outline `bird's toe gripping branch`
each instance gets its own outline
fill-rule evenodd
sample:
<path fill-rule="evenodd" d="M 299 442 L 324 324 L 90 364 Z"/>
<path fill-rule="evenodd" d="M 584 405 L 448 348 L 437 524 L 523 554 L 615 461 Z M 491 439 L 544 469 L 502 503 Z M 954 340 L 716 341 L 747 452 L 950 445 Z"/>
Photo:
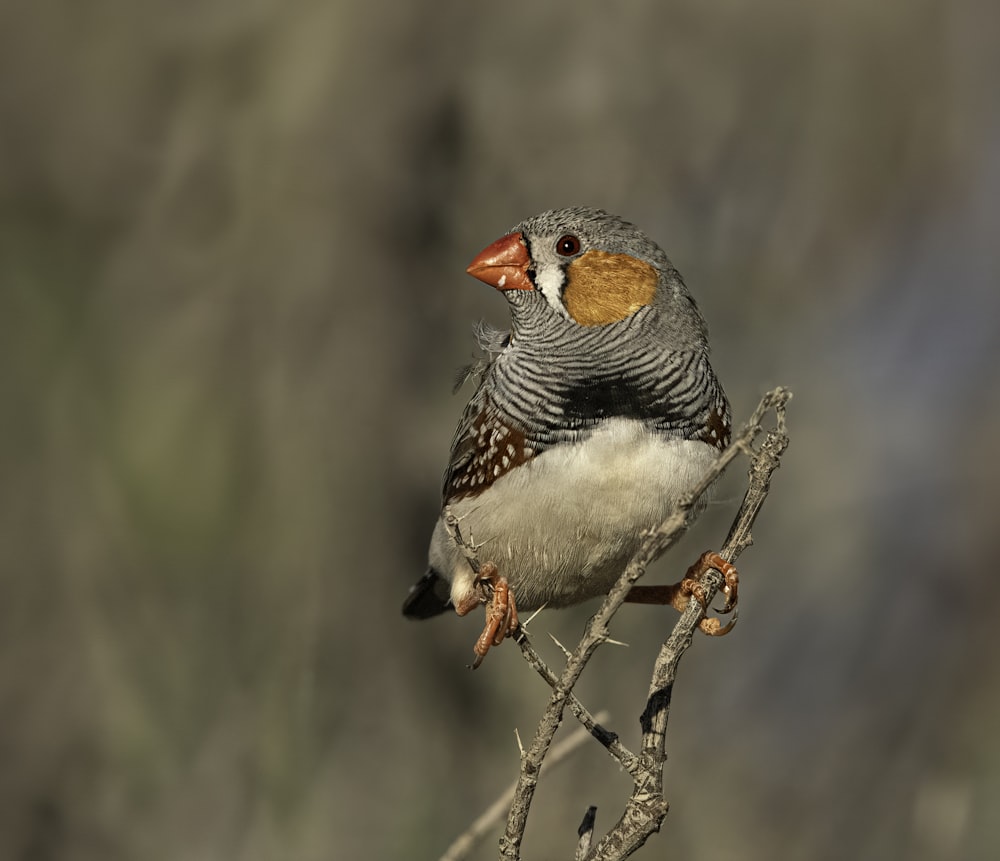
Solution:
<path fill-rule="evenodd" d="M 701 580 L 710 569 L 717 569 L 724 577 L 723 591 L 726 596 L 726 603 L 720 612 L 724 614 L 732 613 L 737 609 L 738 593 L 738 573 L 736 567 L 724 559 L 716 552 L 706 551 L 688 570 L 684 578 L 678 583 L 670 585 L 634 585 L 625 600 L 630 603 L 669 604 L 680 612 L 684 611 L 692 597 L 707 611 L 707 595 Z M 734 628 L 737 617 L 734 613 L 733 618 L 724 625 L 714 618 L 704 617 L 699 623 L 699 629 L 709 636 L 723 636 Z"/>
<path fill-rule="evenodd" d="M 738 572 L 735 566 L 721 557 L 716 551 L 705 551 L 689 569 L 679 585 L 681 594 L 693 597 L 700 603 L 703 609 L 707 610 L 707 597 L 702 584 L 702 580 L 709 570 L 716 569 L 724 576 L 723 592 L 726 596 L 726 603 L 720 612 L 724 614 L 734 613 L 738 602 Z M 699 623 L 699 629 L 704 633 L 711 636 L 722 636 L 730 632 L 735 625 L 736 615 L 724 625 L 717 619 L 705 616 Z"/>
<path fill-rule="evenodd" d="M 475 660 L 472 665 L 473 670 L 480 665 L 491 647 L 498 645 L 508 636 L 513 635 L 519 627 L 519 623 L 514 594 L 505 577 L 501 576 L 496 565 L 490 561 L 482 564 L 480 571 L 474 582 L 475 588 L 467 600 L 455 608 L 458 615 L 465 615 L 475 607 L 482 604 L 486 605 L 484 629 L 474 645 Z"/>

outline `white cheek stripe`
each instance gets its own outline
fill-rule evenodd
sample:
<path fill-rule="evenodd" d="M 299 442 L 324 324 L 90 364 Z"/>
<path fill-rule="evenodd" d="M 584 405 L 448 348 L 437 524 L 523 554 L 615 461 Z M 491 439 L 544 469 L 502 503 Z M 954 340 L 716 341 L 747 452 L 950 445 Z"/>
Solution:
<path fill-rule="evenodd" d="M 541 266 L 536 273 L 536 287 L 543 295 L 554 310 L 566 319 L 571 319 L 562 302 L 561 291 L 563 284 L 563 273 L 560 267 L 549 264 Z"/>

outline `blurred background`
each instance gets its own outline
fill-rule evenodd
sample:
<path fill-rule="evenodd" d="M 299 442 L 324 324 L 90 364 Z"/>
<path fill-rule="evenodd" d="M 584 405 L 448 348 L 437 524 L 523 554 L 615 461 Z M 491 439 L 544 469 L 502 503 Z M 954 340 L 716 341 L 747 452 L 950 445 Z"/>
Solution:
<path fill-rule="evenodd" d="M 1000 406 L 1000 147 L 998 6 L 983 2 L 628 2 L 599 10 L 574 3 L 184 2 L 40 2 L 0 5 L 0 854 L 2 859 L 432 859 L 517 776 L 515 729 L 529 739 L 548 693 L 512 647 L 498 648 L 475 674 L 466 669 L 479 619 L 403 620 L 398 607 L 422 569 L 452 432 L 469 392 L 451 396 L 455 370 L 473 358 L 472 322 L 508 323 L 503 297 L 463 274 L 470 257 L 526 216 L 561 205 L 600 205 L 644 227 L 682 271 L 712 327 L 715 365 L 741 421 L 774 384 L 791 386 L 790 447 L 742 565 L 742 622 L 728 639 L 697 641 L 681 667 L 668 736 L 668 820 L 637 858 L 988 859 L 1000 847 L 1000 651 L 996 644 Z M 615 822 L 631 784 L 595 743 L 541 784 L 525 842 L 526 858 L 568 858 L 585 807 L 598 805 L 598 832 Z M 602 649 L 577 690 L 632 745 L 656 649 L 674 620 L 668 611 L 626 606 L 612 632 L 630 646 Z M 741 463 L 693 533 L 650 574 L 650 581 L 674 580 L 703 548 L 720 544 L 741 495 Z M 592 606 L 539 616 L 535 643 L 557 665 L 547 632 L 574 643 Z M 496 857 L 495 836 L 475 856 Z"/>

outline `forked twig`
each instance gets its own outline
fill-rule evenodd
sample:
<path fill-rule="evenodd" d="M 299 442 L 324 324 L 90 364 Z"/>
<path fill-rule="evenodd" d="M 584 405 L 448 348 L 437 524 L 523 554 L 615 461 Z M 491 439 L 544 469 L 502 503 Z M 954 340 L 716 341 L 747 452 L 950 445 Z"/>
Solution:
<path fill-rule="evenodd" d="M 663 774 L 665 734 L 671 694 L 679 659 L 690 645 L 705 611 L 698 601 L 690 601 L 659 652 L 654 667 L 648 698 L 640 720 L 643 731 L 641 755 L 629 751 L 577 699 L 572 690 L 595 649 L 610 640 L 609 624 L 633 586 L 651 564 L 679 540 L 690 524 L 697 502 L 735 458 L 744 453 L 751 456 L 748 488 L 720 555 L 731 563 L 752 543 L 751 528 L 768 493 L 772 476 L 788 443 L 785 422 L 785 406 L 792 393 L 781 387 L 766 394 L 748 421 L 702 479 L 659 528 L 649 534 L 588 624 L 580 641 L 568 657 L 561 674 L 554 673 L 534 650 L 523 627 L 515 636 L 525 658 L 553 690 L 530 745 L 521 755 L 520 774 L 512 794 L 506 829 L 500 841 L 500 859 L 518 861 L 527 818 L 541 768 L 567 707 L 576 715 L 585 728 L 634 779 L 633 792 L 619 821 L 595 847 L 578 856 L 590 859 L 625 859 L 658 829 L 669 807 L 663 796 Z M 474 547 L 463 540 L 457 519 L 447 512 L 445 525 L 475 570 L 479 570 Z M 708 606 L 723 582 L 722 574 L 713 568 L 700 580 Z M 761 422 L 772 409 L 777 420 L 757 452 L 751 446 L 762 431 Z"/>
<path fill-rule="evenodd" d="M 641 761 L 646 767 L 644 774 L 635 779 L 633 791 L 619 820 L 586 858 L 590 861 L 616 861 L 627 858 L 658 830 L 668 810 L 668 805 L 663 796 L 663 766 L 665 762 L 665 737 L 674 682 L 681 657 L 690 646 L 703 611 L 699 602 L 691 600 L 661 648 L 655 662 L 646 705 L 640 720 L 643 732 Z M 780 464 L 780 457 L 788 445 L 784 409 L 791 392 L 779 388 L 769 396 L 776 415 L 775 427 L 769 430 L 761 447 L 752 457 L 747 490 L 720 555 L 732 563 L 752 542 L 751 529 L 769 492 L 771 476 Z M 713 568 L 701 581 L 709 604 L 723 582 L 722 574 Z M 759 410 L 753 416 L 759 429 Z"/>

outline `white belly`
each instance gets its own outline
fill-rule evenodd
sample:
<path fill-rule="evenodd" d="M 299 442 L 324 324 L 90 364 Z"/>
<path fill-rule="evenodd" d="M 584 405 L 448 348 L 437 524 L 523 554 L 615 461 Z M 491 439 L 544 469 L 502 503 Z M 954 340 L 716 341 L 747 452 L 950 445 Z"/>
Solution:
<path fill-rule="evenodd" d="M 706 443 L 653 437 L 637 422 L 617 418 L 580 444 L 556 446 L 502 477 L 478 497 L 457 501 L 451 508 L 460 519 L 465 537 L 480 546 L 480 561 L 494 561 L 513 587 L 519 608 L 529 610 L 544 604 L 556 607 L 572 604 L 607 592 L 641 542 L 644 531 L 658 526 L 672 511 L 679 497 L 697 482 L 718 453 Z M 430 565 L 452 581 L 452 601 L 457 605 L 472 589 L 473 574 L 438 522 L 431 544 Z"/>

